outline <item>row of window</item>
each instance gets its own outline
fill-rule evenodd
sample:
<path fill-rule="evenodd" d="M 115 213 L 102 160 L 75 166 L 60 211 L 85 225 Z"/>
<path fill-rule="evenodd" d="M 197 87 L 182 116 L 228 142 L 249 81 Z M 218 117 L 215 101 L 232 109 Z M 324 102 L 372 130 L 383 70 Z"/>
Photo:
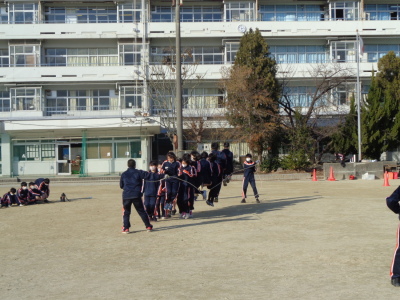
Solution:
<path fill-rule="evenodd" d="M 141 109 L 143 104 L 143 88 L 132 86 L 121 86 L 119 89 L 119 96 L 115 95 L 115 90 L 100 89 L 92 90 L 46 90 L 45 95 L 45 99 L 42 104 L 42 88 L 12 88 L 8 91 L 0 91 L 0 112 L 21 111 L 44 111 L 46 116 L 61 114 L 67 114 L 71 111 L 91 111 L 114 110 L 134 108 Z M 222 90 L 215 88 L 196 88 L 190 89 L 184 88 L 182 96 L 183 98 L 183 107 L 186 109 L 211 108 L 219 108 L 223 107 L 224 95 Z M 154 105 L 155 111 L 161 108 L 165 109 L 167 101 L 174 103 L 175 95 L 159 95 L 153 94 L 151 100 Z"/>
<path fill-rule="evenodd" d="M 128 139 L 124 141 L 111 140 L 106 141 L 88 141 L 86 145 L 86 159 L 99 159 L 122 158 L 141 158 L 141 144 L 140 140 L 134 139 Z M 27 141 L 23 143 L 17 141 L 13 146 L 13 161 L 41 161 L 70 159 L 74 161 L 74 157 L 64 157 L 62 151 L 60 154 L 57 148 L 58 145 L 54 142 L 38 141 Z M 78 143 L 73 144 L 74 153 L 82 158 L 82 143 L 76 142 Z"/>
<path fill-rule="evenodd" d="M 43 16 L 38 15 L 38 4 L 26 3 L 9 3 L 7 7 L 0 7 L 0 23 L 20 24 L 39 23 L 112 23 L 141 22 L 143 12 L 140 1 L 133 0 L 132 3 L 124 3 L 113 6 L 102 6 L 96 5 L 90 6 L 68 7 L 57 6 L 53 7 L 45 6 Z M 259 5 L 257 21 L 310 21 L 341 20 L 348 21 L 361 19 L 358 1 L 331 1 L 328 6 L 322 5 Z M 256 21 L 255 2 L 245 1 L 227 2 L 222 6 L 206 6 L 184 4 L 180 11 L 180 18 L 182 22 L 210 22 L 235 21 Z M 373 20 L 399 20 L 400 4 L 365 4 L 366 19 Z M 171 6 L 160 6 L 152 5 L 150 13 L 150 22 L 173 22 L 175 18 L 175 8 Z"/>
<path fill-rule="evenodd" d="M 140 64 L 141 56 L 142 46 L 138 44 L 121 44 L 116 48 L 49 48 L 44 50 L 44 62 L 41 64 L 41 56 L 40 45 L 23 44 L 21 45 L 10 45 L 8 49 L 0 49 L 0 67 L 32 67 L 42 65 L 43 66 L 106 66 L 129 65 L 135 65 Z"/>
<path fill-rule="evenodd" d="M 128 65 L 140 65 L 142 56 L 142 45 L 121 44 L 118 49 L 112 48 L 52 48 L 44 50 L 44 63 L 40 64 L 41 59 L 39 45 L 13 45 L 6 49 L 0 49 L 0 67 L 59 66 L 73 67 L 78 66 L 105 66 Z M 316 63 L 339 62 L 356 62 L 357 42 L 353 41 L 332 41 L 331 46 L 315 45 L 283 46 L 270 46 L 271 55 L 276 59 L 277 63 Z M 217 46 L 202 47 L 198 46 L 182 48 L 182 64 L 216 64 L 233 63 L 240 44 L 236 43 L 226 43 L 225 47 Z M 367 62 L 376 62 L 389 51 L 393 51 L 399 56 L 400 50 L 400 45 L 396 44 L 374 45 L 369 44 L 364 46 Z M 150 54 L 150 64 L 174 64 L 174 47 L 151 47 Z"/>

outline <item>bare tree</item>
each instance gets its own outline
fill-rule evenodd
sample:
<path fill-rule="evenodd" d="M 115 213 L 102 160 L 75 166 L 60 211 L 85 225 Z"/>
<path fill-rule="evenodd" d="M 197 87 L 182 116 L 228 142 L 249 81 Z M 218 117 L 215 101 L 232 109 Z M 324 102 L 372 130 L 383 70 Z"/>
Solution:
<path fill-rule="evenodd" d="M 163 50 L 163 55 L 159 57 L 159 61 L 152 61 L 145 73 L 147 82 L 147 96 L 150 100 L 153 108 L 153 114 L 160 116 L 161 124 L 160 124 L 166 131 L 168 136 L 174 145 L 174 137 L 176 134 L 176 109 L 175 105 L 176 101 L 176 84 L 175 80 L 176 74 L 175 64 L 176 58 L 174 47 L 165 47 Z M 183 89 L 194 89 L 205 75 L 197 72 L 198 63 L 193 60 L 192 50 L 190 47 L 183 49 L 181 58 L 182 64 L 181 80 Z M 198 119 L 194 126 L 201 127 L 202 119 Z M 183 107 L 185 104 L 185 100 L 183 100 Z"/>
<path fill-rule="evenodd" d="M 300 77 L 295 78 L 296 70 L 289 66 L 285 69 L 281 68 L 281 71 L 284 75 L 280 81 L 282 85 L 282 96 L 279 101 L 283 118 L 282 124 L 286 129 L 292 149 L 306 153 L 309 158 L 319 160 L 323 153 L 318 151 L 318 146 L 320 142 L 328 138 L 338 130 L 338 126 L 340 119 L 346 115 L 348 111 L 350 102 L 349 99 L 353 91 L 348 89 L 350 82 L 354 87 L 355 78 L 354 70 L 345 64 L 339 63 L 328 63 L 311 65 Z M 306 90 L 302 91 L 303 95 L 303 104 L 292 97 L 291 89 L 296 88 L 294 82 L 301 80 L 304 87 L 304 78 L 309 82 Z M 315 157 L 314 153 L 320 153 L 319 157 Z M 329 146 L 324 149 L 328 150 Z"/>

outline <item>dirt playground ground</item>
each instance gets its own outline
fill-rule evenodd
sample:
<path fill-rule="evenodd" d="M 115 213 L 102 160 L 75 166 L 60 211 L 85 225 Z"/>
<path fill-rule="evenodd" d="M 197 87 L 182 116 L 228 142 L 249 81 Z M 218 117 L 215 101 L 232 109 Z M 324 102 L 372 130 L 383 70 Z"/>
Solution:
<path fill-rule="evenodd" d="M 131 215 L 133 233 L 127 235 L 121 234 L 121 192 L 117 182 L 102 182 L 52 183 L 50 200 L 57 200 L 62 191 L 73 201 L 64 203 L 56 202 L 25 207 L 1 208 L 0 213 L 0 299 L 247 299 L 400 299 L 400 289 L 390 285 L 389 270 L 395 244 L 398 217 L 386 207 L 385 198 L 400 184 L 400 180 L 392 180 L 389 187 L 384 187 L 382 181 L 322 181 L 314 182 L 310 181 L 257 181 L 262 203 L 257 205 L 251 196 L 246 204 L 240 204 L 241 182 L 232 182 L 222 189 L 220 200 L 214 208 L 207 206 L 204 201 L 196 201 L 194 219 L 182 220 L 176 215 L 171 219 L 153 223 L 155 231 L 148 233 L 135 211 Z M 11 185 L 2 185 L 0 189 L 5 193 Z"/>

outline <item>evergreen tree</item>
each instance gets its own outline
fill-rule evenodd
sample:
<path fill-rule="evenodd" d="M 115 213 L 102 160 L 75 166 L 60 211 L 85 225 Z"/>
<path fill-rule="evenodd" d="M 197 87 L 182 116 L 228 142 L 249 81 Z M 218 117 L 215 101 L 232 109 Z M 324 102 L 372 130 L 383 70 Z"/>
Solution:
<path fill-rule="evenodd" d="M 332 143 L 331 147 L 335 152 L 340 153 L 347 155 L 351 153 L 357 153 L 358 151 L 357 146 L 356 148 L 358 138 L 357 127 L 358 127 L 357 116 L 355 101 L 354 96 L 350 99 L 350 110 L 343 123 L 339 125 L 338 131 L 332 135 Z"/>
<path fill-rule="evenodd" d="M 400 58 L 396 57 L 395 52 L 391 51 L 379 60 L 378 65 L 378 71 L 377 75 L 373 74 L 371 85 L 365 105 L 362 112 L 362 134 L 364 150 L 363 151 L 366 157 L 379 160 L 382 153 L 395 148 L 400 144 L 399 140 L 400 92 Z"/>
<path fill-rule="evenodd" d="M 279 125 L 279 118 L 278 99 L 280 95 L 280 86 L 276 78 L 277 68 L 275 60 L 270 57 L 269 47 L 258 29 L 254 31 L 251 29 L 244 34 L 240 41 L 240 45 L 233 67 L 227 70 L 224 76 L 223 85 L 227 93 L 227 101 L 226 106 L 227 112 L 226 116 L 229 123 L 237 129 L 235 132 L 236 136 L 247 142 L 251 150 L 257 153 L 260 157 L 267 146 L 273 152 L 278 149 L 276 141 L 278 135 Z"/>

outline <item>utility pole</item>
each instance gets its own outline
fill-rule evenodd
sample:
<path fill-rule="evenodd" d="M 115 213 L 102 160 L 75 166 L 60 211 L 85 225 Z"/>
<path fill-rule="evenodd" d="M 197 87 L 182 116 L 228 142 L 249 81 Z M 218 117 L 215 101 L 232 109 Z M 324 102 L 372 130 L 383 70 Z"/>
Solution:
<path fill-rule="evenodd" d="M 176 78 L 176 99 L 175 103 L 176 113 L 176 126 L 178 143 L 177 156 L 181 156 L 183 149 L 183 127 L 182 104 L 182 91 L 181 68 L 181 47 L 180 24 L 180 0 L 173 0 L 173 6 L 175 3 L 175 13 L 176 35 L 176 62 L 175 66 Z"/>

